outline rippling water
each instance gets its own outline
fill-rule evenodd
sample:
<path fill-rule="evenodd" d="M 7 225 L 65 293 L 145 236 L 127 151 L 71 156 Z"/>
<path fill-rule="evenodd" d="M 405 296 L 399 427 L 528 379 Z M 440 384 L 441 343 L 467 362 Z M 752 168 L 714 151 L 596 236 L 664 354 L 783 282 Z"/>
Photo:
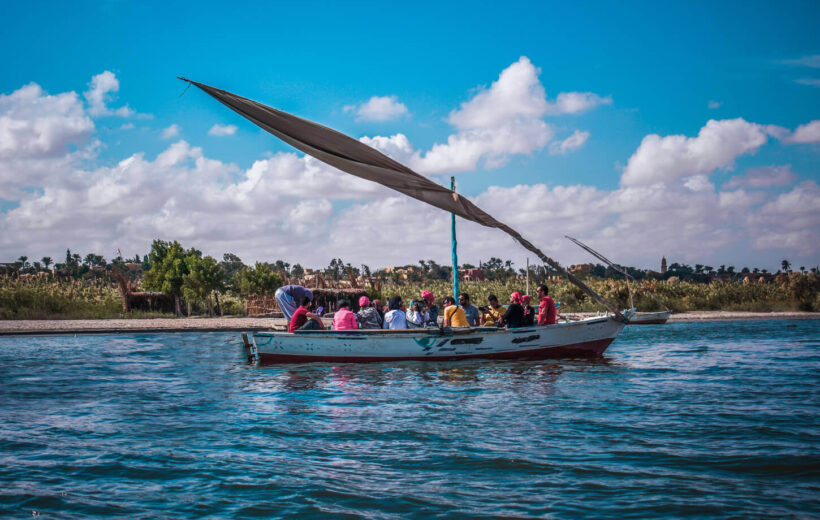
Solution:
<path fill-rule="evenodd" d="M 325 516 L 379 518 L 545 517 L 550 518 L 810 518 L 820 516 L 820 320 L 681 324 L 627 328 L 600 361 L 404 363 L 335 366 L 318 364 L 252 367 L 244 363 L 237 333 L 214 333 L 0 338 L 0 514 L 5 517 L 78 518 L 232 518 Z"/>

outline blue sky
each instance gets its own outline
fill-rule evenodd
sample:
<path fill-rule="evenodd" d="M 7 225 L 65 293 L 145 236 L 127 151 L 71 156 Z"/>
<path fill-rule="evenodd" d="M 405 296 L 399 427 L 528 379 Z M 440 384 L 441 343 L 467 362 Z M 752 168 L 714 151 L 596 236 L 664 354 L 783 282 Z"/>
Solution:
<path fill-rule="evenodd" d="M 231 249 L 248 260 L 281 258 L 324 266 L 332 255 L 373 266 L 415 262 L 419 258 L 447 259 L 447 236 L 431 247 L 428 239 L 441 225 L 429 224 L 429 233 L 416 233 L 423 209 L 386 207 L 390 193 L 365 191 L 344 197 L 317 189 L 309 196 L 240 187 L 256 161 L 267 161 L 269 176 L 283 171 L 274 159 L 294 152 L 204 95 L 174 78 L 179 74 L 223 88 L 341 130 L 357 138 L 404 135 L 412 148 L 402 158 L 441 182 L 455 174 L 461 189 L 503 220 L 523 225 L 535 240 L 567 264 L 588 259 L 561 241 L 562 230 L 577 234 L 625 262 L 653 268 L 661 255 L 691 263 L 754 265 L 775 269 L 784 256 L 812 267 L 820 262 L 818 171 L 820 119 L 820 4 L 743 2 L 659 4 L 655 3 L 415 3 L 411 5 L 380 3 L 168 3 L 112 1 L 69 4 L 17 3 L 6 6 L 0 86 L 7 118 L 42 129 L 10 95 L 35 82 L 44 92 L 38 98 L 74 92 L 90 124 L 70 135 L 36 157 L 8 138 L 5 173 L 16 178 L 0 196 L 4 255 L 56 256 L 65 246 L 108 255 L 118 247 L 145 253 L 152 237 L 178 239 L 217 257 Z M 471 103 L 524 57 L 524 80 L 554 104 L 561 93 L 593 93 L 592 102 L 582 110 L 522 106 L 528 135 L 508 137 L 521 152 L 485 154 L 473 165 L 448 168 L 422 161 L 435 145 L 491 128 L 454 125 L 453 114 L 492 113 L 491 122 L 503 121 L 504 102 Z M 502 237 L 466 226 L 465 257 L 507 256 L 521 263 L 524 255 Z M 355 237 L 381 234 L 380 228 L 344 225 L 364 213 L 393 222 L 397 230 L 414 229 L 402 242 L 363 252 Z M 715 127 L 717 139 L 746 139 L 735 147 L 728 140 L 687 163 L 674 153 L 699 154 L 709 137 L 662 158 L 677 135 L 694 140 L 709 121 L 738 120 L 746 125 Z M 377 122 L 361 116 L 361 107 L 375 96 L 388 97 L 405 111 Z M 95 110 L 86 93 L 92 78 L 106 71 L 115 77 L 118 87 L 104 92 L 106 108 Z M 701 194 L 679 210 L 644 212 L 624 200 L 687 200 L 693 191 Z M 633 156 L 644 161 L 640 180 L 625 184 L 623 174 Z M 116 166 L 136 154 L 146 162 L 140 170 L 120 177 Z M 160 167 L 156 159 L 179 142 L 180 158 Z M 137 179 L 123 200 L 106 187 Z M 201 171 L 202 192 L 178 194 L 197 177 Z M 35 219 L 48 206 L 61 213 L 51 223 Z M 235 125 L 235 134 L 209 135 L 213 125 Z M 141 218 L 113 210 L 131 201 Z M 658 146 L 641 150 L 643 139 L 657 134 Z M 218 226 L 203 215 L 228 211 Z M 578 139 L 562 152 L 558 146 L 577 131 Z M 540 195 L 552 208 L 522 200 Z M 571 187 L 586 188 L 587 198 L 573 197 Z M 53 160 L 47 171 L 25 172 Z M 228 222 L 249 232 L 231 233 Z M 656 167 L 668 173 L 648 179 Z M 166 182 L 150 178 L 161 169 Z M 106 206 L 90 202 L 94 193 Z M 799 206 L 792 216 L 784 208 Z"/>

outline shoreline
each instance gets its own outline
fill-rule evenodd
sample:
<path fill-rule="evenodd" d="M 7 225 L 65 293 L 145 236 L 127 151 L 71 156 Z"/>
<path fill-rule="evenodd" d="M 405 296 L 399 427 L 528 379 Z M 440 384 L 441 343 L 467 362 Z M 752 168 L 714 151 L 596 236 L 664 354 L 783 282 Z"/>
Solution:
<path fill-rule="evenodd" d="M 204 318 L 188 318 L 107 319 L 81 320 L 0 320 L 0 336 L 104 334 L 114 334 L 198 332 L 249 332 L 286 327 L 286 321 L 282 318 L 250 318 L 238 317 Z M 778 312 L 693 311 L 683 313 L 673 314 L 667 323 L 727 321 L 766 320 L 789 320 L 820 319 L 820 312 L 802 312 L 798 311 Z M 584 313 L 567 314 L 579 316 Z"/>

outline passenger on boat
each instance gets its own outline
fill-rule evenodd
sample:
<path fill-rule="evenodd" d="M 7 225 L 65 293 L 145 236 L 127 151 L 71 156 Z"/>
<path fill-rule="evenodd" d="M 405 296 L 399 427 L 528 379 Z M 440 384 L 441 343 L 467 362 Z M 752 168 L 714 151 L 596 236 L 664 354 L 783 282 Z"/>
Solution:
<path fill-rule="evenodd" d="M 465 293 L 461 293 L 459 296 L 459 302 L 461 307 L 464 311 L 469 326 L 474 327 L 479 325 L 480 321 L 480 314 L 478 310 L 475 306 L 470 303 L 470 298 L 469 294 Z"/>
<path fill-rule="evenodd" d="M 506 310 L 503 306 L 500 305 L 497 298 L 494 294 L 490 294 L 488 297 L 489 306 L 479 309 L 483 311 L 482 316 L 483 326 L 497 326 L 500 322 Z"/>
<path fill-rule="evenodd" d="M 290 320 L 299 306 L 303 298 L 306 297 L 310 300 L 313 300 L 313 293 L 304 287 L 299 285 L 287 285 L 276 290 L 274 296 L 277 303 L 285 318 Z"/>
<path fill-rule="evenodd" d="M 407 323 L 408 328 L 423 328 L 429 320 L 429 312 L 427 308 L 426 301 L 422 299 L 423 300 L 412 300 L 411 304 L 406 313 Z"/>
<path fill-rule="evenodd" d="M 402 302 L 401 297 L 397 296 L 390 299 L 388 303 L 388 307 L 389 309 L 384 318 L 384 329 L 407 329 L 406 315 L 403 303 Z"/>
<path fill-rule="evenodd" d="M 360 311 L 357 314 L 359 323 L 362 329 L 381 329 L 383 325 L 383 319 L 376 307 L 372 306 L 368 296 L 361 296 L 359 300 Z M 374 300 L 374 304 L 378 303 L 378 300 Z"/>
<path fill-rule="evenodd" d="M 426 290 L 421 293 L 421 298 L 427 302 L 429 317 L 425 325 L 430 326 L 437 327 L 438 323 L 439 309 L 437 305 L 435 305 L 435 299 L 433 293 Z"/>
<path fill-rule="evenodd" d="M 535 311 L 531 305 L 531 299 L 530 295 L 523 295 L 522 297 L 524 313 L 524 326 L 535 326 Z"/>
<path fill-rule="evenodd" d="M 379 299 L 375 299 L 372 303 L 373 306 L 377 311 L 380 316 L 382 323 L 383 323 L 386 310 L 384 304 Z"/>
<path fill-rule="evenodd" d="M 453 297 L 449 296 L 445 297 L 443 302 L 444 308 L 444 325 L 447 327 L 468 327 L 470 326 L 465 315 L 464 311 L 461 307 L 457 306 Z"/>
<path fill-rule="evenodd" d="M 501 325 L 506 326 L 508 328 L 518 328 L 523 326 L 524 322 L 524 311 L 522 303 L 522 299 L 520 293 L 516 291 L 511 294 L 510 299 L 510 303 L 504 315 L 502 316 Z"/>
<path fill-rule="evenodd" d="M 324 330 L 324 325 L 322 322 L 320 317 L 308 311 L 312 300 L 305 295 L 300 301 L 300 305 L 294 312 L 290 320 L 289 325 L 288 332 L 292 333 L 298 330 Z"/>
<path fill-rule="evenodd" d="M 339 300 L 338 304 L 339 308 L 334 314 L 333 323 L 333 330 L 353 330 L 359 328 L 356 316 L 349 308 L 349 303 L 345 300 Z"/>
<path fill-rule="evenodd" d="M 537 289 L 537 295 L 540 300 L 538 320 L 538 326 L 555 324 L 557 320 L 557 312 L 554 300 L 549 296 L 548 287 L 545 285 L 539 285 Z"/>

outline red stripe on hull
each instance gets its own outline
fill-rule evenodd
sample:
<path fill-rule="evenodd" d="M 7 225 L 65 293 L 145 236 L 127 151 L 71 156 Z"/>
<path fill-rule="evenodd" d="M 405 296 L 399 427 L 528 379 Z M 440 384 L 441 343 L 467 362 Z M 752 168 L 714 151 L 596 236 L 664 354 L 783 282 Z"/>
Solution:
<path fill-rule="evenodd" d="M 319 362 L 328 363 L 359 363 L 405 361 L 444 361 L 468 359 L 544 359 L 590 357 L 600 357 L 615 338 L 606 338 L 593 341 L 569 345 L 528 350 L 480 354 L 469 354 L 449 357 L 441 356 L 413 356 L 403 357 L 317 356 L 263 353 L 259 353 L 260 364 Z"/>

